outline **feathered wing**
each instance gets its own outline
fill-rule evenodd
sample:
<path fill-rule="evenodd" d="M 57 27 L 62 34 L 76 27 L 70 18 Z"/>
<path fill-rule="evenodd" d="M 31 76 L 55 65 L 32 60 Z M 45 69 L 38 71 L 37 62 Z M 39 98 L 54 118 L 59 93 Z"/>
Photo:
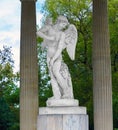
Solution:
<path fill-rule="evenodd" d="M 75 59 L 75 52 L 77 40 L 77 31 L 76 27 L 72 24 L 70 24 L 68 28 L 65 32 L 65 41 L 66 49 L 68 54 L 72 61 L 73 60 Z"/>

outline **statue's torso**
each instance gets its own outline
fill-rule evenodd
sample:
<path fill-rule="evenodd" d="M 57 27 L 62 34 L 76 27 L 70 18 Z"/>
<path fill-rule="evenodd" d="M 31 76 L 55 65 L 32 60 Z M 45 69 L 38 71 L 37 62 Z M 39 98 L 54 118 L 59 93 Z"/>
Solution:
<path fill-rule="evenodd" d="M 49 32 L 49 36 L 52 37 L 50 36 L 54 37 L 54 40 L 51 40 L 47 42 L 47 46 L 48 50 L 47 48 L 47 54 L 49 58 L 53 57 L 55 54 L 58 48 L 60 38 L 61 32 L 58 32 L 53 29 L 50 29 Z"/>

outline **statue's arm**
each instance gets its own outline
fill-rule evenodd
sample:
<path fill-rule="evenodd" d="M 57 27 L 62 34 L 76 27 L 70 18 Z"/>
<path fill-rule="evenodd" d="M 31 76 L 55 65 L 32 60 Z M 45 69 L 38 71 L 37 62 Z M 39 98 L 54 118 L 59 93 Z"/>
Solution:
<path fill-rule="evenodd" d="M 48 36 L 46 35 L 40 31 L 38 31 L 37 33 L 37 37 L 38 36 L 46 40 L 54 40 L 54 36 Z"/>
<path fill-rule="evenodd" d="M 46 26 L 44 26 L 38 30 L 41 32 L 44 33 L 48 31 L 49 29 L 49 27 L 45 25 Z"/>

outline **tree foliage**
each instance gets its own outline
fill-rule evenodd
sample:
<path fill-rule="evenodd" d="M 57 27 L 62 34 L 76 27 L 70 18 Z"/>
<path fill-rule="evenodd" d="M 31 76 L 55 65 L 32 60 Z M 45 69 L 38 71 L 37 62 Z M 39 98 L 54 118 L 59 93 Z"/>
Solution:
<path fill-rule="evenodd" d="M 0 130 L 7 130 L 13 125 L 14 121 L 13 122 L 14 117 L 13 119 L 13 114 L 10 110 L 10 108 L 8 104 L 6 102 L 3 97 L 0 97 Z"/>
<path fill-rule="evenodd" d="M 118 70 L 118 36 L 117 38 L 118 34 L 118 30 L 117 32 L 118 28 L 118 1 L 116 0 L 112 0 L 114 1 L 110 0 L 109 3 L 109 21 L 110 25 L 109 23 L 110 32 L 110 36 L 111 50 L 112 65 L 112 68 L 113 72 L 117 72 Z"/>
<path fill-rule="evenodd" d="M 8 130 L 12 129 L 18 129 L 19 113 L 19 91 L 18 84 L 17 84 L 19 80 L 19 73 L 14 73 L 13 70 L 14 62 L 12 56 L 11 48 L 6 46 L 3 46 L 3 50 L 0 50 L 0 82 L 0 113 L 2 118 L 0 120 L 0 129 Z"/>
<path fill-rule="evenodd" d="M 109 0 L 109 20 L 110 36 L 111 52 L 112 73 L 112 77 L 113 93 L 113 116 L 114 128 L 118 128 L 118 122 L 117 124 L 118 120 L 118 86 L 117 88 L 118 84 L 118 30 L 117 32 L 118 28 L 118 1 L 116 0 Z"/>

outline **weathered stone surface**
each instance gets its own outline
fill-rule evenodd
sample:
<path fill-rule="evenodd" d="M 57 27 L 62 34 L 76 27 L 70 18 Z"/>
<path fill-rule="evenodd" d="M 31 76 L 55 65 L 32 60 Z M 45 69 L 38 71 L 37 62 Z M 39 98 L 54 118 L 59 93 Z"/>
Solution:
<path fill-rule="evenodd" d="M 67 65 L 64 62 L 62 58 L 62 52 L 65 48 L 71 60 L 74 60 L 75 56 L 75 51 L 77 40 L 77 31 L 76 27 L 72 24 L 70 24 L 65 16 L 59 16 L 56 23 L 53 23 L 51 18 L 47 18 L 45 23 L 43 27 L 42 28 L 38 30 L 37 35 L 38 36 L 44 39 L 42 45 L 42 47 L 47 49 L 47 63 L 51 79 L 52 90 L 53 92 L 53 97 L 51 97 L 57 101 L 56 99 L 70 99 L 74 98 L 73 95 L 73 89 L 72 85 L 71 78 Z M 46 105 L 48 105 L 53 102 L 51 101 Z M 63 104 L 62 105 L 63 107 Z"/>
<path fill-rule="evenodd" d="M 43 108 L 39 108 L 39 113 L 37 125 L 37 130 L 88 130 L 88 115 L 86 113 L 86 108 L 84 107 L 47 107 Z"/>
<path fill-rule="evenodd" d="M 113 130 L 113 123 L 112 104 L 112 94 L 111 69 L 110 49 L 109 38 L 109 32 L 107 10 L 107 0 L 93 0 L 93 90 L 94 114 L 94 129 L 97 130 Z"/>
<path fill-rule="evenodd" d="M 46 115 L 55 114 L 86 114 L 86 107 L 42 107 L 40 108 L 39 109 L 39 115 L 43 115 L 48 114 Z"/>
<path fill-rule="evenodd" d="M 46 103 L 48 107 L 49 105 L 50 107 L 53 106 L 78 106 L 79 104 L 78 100 L 72 99 L 48 99 Z"/>
<path fill-rule="evenodd" d="M 37 123 L 38 107 L 38 70 L 37 59 L 36 36 L 35 31 L 36 33 L 36 21 L 35 6 L 35 2 L 21 2 L 21 35 L 20 54 L 20 130 L 36 130 L 37 126 L 36 121 Z"/>

